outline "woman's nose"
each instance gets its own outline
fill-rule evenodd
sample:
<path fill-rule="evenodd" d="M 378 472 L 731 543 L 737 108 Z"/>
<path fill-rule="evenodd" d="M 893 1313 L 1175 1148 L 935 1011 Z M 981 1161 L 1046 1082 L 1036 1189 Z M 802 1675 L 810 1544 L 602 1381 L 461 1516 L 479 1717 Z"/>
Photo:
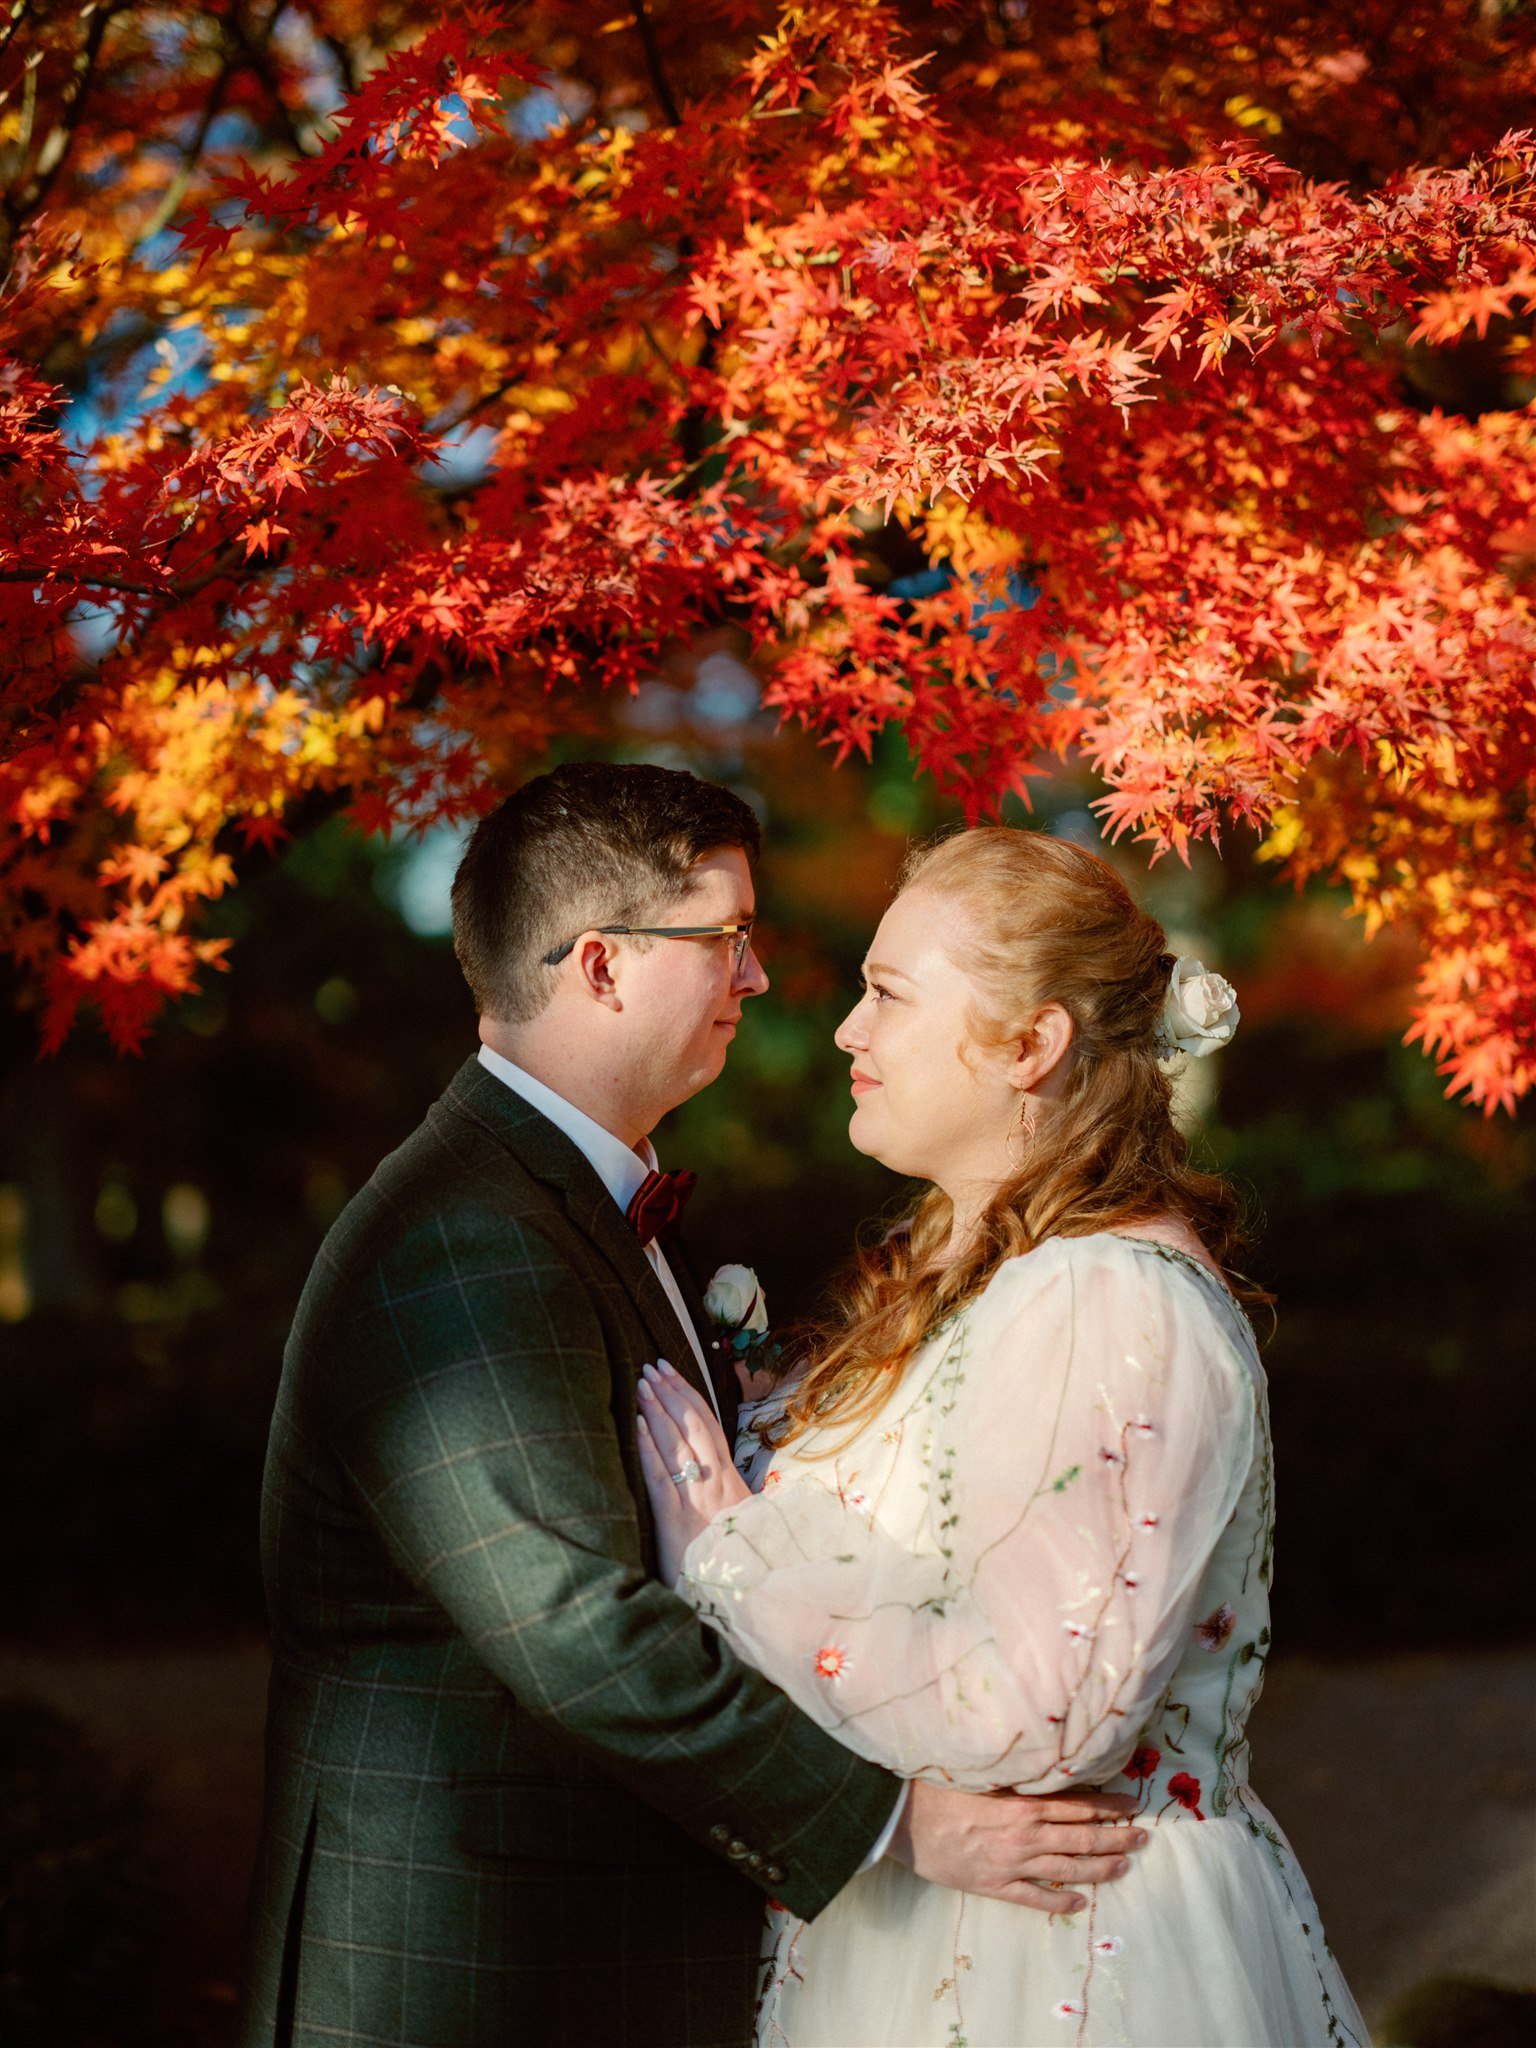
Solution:
<path fill-rule="evenodd" d="M 867 1034 L 863 1028 L 861 1016 L 863 1006 L 862 999 L 845 1017 L 834 1034 L 834 1043 L 839 1049 L 849 1053 L 865 1049 L 867 1043 Z"/>

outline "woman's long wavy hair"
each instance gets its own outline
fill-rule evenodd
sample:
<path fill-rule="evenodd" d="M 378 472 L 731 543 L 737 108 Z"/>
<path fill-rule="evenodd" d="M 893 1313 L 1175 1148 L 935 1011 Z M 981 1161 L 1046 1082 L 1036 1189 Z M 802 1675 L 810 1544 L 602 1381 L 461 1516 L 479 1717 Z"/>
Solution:
<path fill-rule="evenodd" d="M 1041 1102 L 1017 1172 L 1000 1184 L 969 1243 L 948 1259 L 952 1203 L 936 1186 L 880 1244 L 861 1250 L 838 1286 L 829 1319 L 797 1333 L 791 1355 L 810 1361 L 773 1436 L 781 1444 L 828 1422 L 854 1430 L 883 1402 L 892 1378 L 936 1326 L 980 1291 L 999 1264 L 1055 1236 L 1077 1236 L 1175 1216 L 1188 1223 L 1246 1305 L 1271 1298 L 1233 1270 L 1244 1249 L 1237 1197 L 1220 1178 L 1196 1168 L 1171 1112 L 1171 1084 L 1154 1042 L 1173 963 L 1161 925 L 1139 909 L 1109 864 L 1075 845 L 1029 830 L 990 826 L 966 831 L 914 852 L 903 870 L 900 889 L 930 891 L 955 912 L 956 966 L 975 986 L 970 1025 L 980 1044 L 1020 1044 L 1028 1021 L 1047 1002 L 1064 1006 L 1074 1027 L 1066 1092 L 1055 1102 Z"/>

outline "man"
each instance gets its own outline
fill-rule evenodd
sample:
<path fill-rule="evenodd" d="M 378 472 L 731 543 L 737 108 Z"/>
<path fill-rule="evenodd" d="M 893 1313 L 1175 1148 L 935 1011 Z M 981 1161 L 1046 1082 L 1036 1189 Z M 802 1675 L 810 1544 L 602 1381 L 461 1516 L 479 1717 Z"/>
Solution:
<path fill-rule="evenodd" d="M 836 1745 L 726 1648 L 654 1574 L 654 1538 L 635 1445 L 636 1385 L 643 1365 L 665 1356 L 731 1421 L 737 1396 L 684 1268 L 659 1242 L 679 1203 L 647 1140 L 658 1119 L 719 1075 L 745 1000 L 768 986 L 751 948 L 755 818 L 731 793 L 661 768 L 578 764 L 530 782 L 476 828 L 454 884 L 455 947 L 480 1009 L 481 1050 L 328 1234 L 304 1294 L 285 1359 L 264 1487 L 263 1553 L 275 1641 L 265 1808 L 242 2017 L 245 2048 L 388 2042 L 398 2048 L 738 2048 L 749 2039 L 762 1899 L 771 1894 L 811 1917 L 874 1855 L 897 1854 L 937 1881 L 1059 1909 L 1073 1898 L 1027 1882 L 1111 1877 L 1133 1839 L 1106 1824 L 1130 1803 L 1091 1795 L 1060 1803 L 978 1799 L 899 1781 Z"/>

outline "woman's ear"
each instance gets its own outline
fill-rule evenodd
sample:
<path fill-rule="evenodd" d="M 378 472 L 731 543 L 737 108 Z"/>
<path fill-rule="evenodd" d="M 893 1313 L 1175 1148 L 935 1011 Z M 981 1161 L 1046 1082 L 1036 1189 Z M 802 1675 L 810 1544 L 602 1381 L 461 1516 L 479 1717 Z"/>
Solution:
<path fill-rule="evenodd" d="M 1071 1017 L 1062 1004 L 1048 1003 L 1040 1008 L 1027 1023 L 1010 1076 L 1015 1086 L 1050 1098 L 1060 1093 L 1071 1070 L 1074 1029 Z"/>

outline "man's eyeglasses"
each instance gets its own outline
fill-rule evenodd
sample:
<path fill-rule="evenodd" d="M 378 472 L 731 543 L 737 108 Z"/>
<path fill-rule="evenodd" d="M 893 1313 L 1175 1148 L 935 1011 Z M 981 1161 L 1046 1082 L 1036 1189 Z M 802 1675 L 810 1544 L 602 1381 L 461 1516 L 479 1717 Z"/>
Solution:
<path fill-rule="evenodd" d="M 674 939 L 721 936 L 735 938 L 732 950 L 732 977 L 740 977 L 750 943 L 755 919 L 751 918 L 718 925 L 698 927 L 634 927 L 618 924 L 590 929 L 601 935 L 646 936 Z M 583 934 L 578 935 L 544 956 L 543 965 L 557 965 L 567 957 Z"/>

